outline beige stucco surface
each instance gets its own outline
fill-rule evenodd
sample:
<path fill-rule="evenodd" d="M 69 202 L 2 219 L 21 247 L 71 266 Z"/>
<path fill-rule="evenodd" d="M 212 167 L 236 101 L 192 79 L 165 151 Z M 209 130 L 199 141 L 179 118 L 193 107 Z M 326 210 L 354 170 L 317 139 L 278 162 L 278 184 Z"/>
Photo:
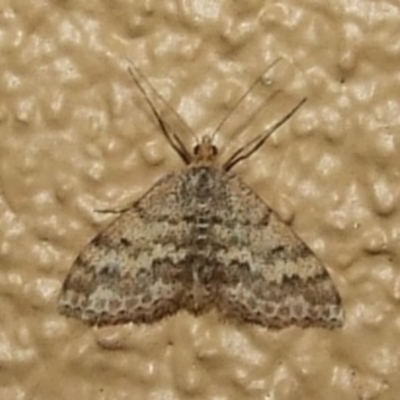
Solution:
<path fill-rule="evenodd" d="M 13 400 L 242 399 L 278 400 L 299 399 L 400 399 L 400 216 L 400 4 L 395 1 L 235 1 L 231 0 L 155 1 L 8 1 L 0 1 L 0 398 Z M 244 118 L 237 112 L 215 137 L 223 155 L 229 154 L 283 114 L 301 98 L 307 96 L 307 104 L 257 153 L 235 171 L 284 218 L 325 263 L 342 297 L 346 316 L 344 328 L 333 331 L 291 328 L 276 332 L 248 325 L 227 325 L 212 313 L 198 318 L 182 313 L 154 325 L 93 329 L 57 314 L 57 296 L 69 267 L 83 246 L 115 216 L 95 212 L 96 209 L 117 209 L 140 197 L 164 172 L 183 167 L 145 110 L 126 68 L 131 59 L 174 109 L 178 111 L 198 137 L 213 130 L 256 77 L 280 56 L 284 60 L 271 70 L 262 89 L 250 94 L 248 103 L 281 90 L 243 134 L 234 130 Z M 186 145 L 192 147 L 196 137 L 178 131 Z"/>

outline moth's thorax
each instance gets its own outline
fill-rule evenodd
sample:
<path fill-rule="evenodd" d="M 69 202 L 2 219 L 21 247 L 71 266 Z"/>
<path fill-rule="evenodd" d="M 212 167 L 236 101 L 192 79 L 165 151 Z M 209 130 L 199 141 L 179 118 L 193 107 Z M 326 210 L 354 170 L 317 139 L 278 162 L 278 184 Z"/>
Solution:
<path fill-rule="evenodd" d="M 193 151 L 194 157 L 193 164 L 204 164 L 206 165 L 213 164 L 217 156 L 218 152 L 217 147 L 213 145 L 212 140 L 209 136 L 205 135 L 202 138 L 200 143 L 195 146 Z"/>
<path fill-rule="evenodd" d="M 211 163 L 200 162 L 198 163 L 194 163 L 187 169 L 182 177 L 180 188 L 180 197 L 184 204 L 190 204 L 190 209 L 194 212 L 199 212 L 199 209 L 206 207 L 211 207 L 216 200 L 224 201 L 226 196 L 226 179 L 223 175 L 218 167 Z"/>

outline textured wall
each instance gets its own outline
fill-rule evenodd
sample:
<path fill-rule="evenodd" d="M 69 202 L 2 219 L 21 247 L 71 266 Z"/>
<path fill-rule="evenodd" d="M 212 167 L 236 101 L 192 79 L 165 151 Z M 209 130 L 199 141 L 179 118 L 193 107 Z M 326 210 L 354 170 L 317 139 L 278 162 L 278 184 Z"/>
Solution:
<path fill-rule="evenodd" d="M 10 1 L 1 1 L 0 24 L 0 356 L 0 399 L 14 400 L 231 399 L 399 399 L 400 325 L 400 214 L 398 205 L 400 181 L 400 5 L 394 1 L 288 1 L 284 2 L 216 0 L 176 1 Z M 235 171 L 288 222 L 326 264 L 342 296 L 346 315 L 345 327 L 336 331 L 290 328 L 276 333 L 250 325 L 236 326 L 222 323 L 213 313 L 197 318 L 182 313 L 155 325 L 93 329 L 56 313 L 57 297 L 63 280 L 78 251 L 114 216 L 96 213 L 95 209 L 118 208 L 141 196 L 164 172 L 181 168 L 181 163 L 149 117 L 126 69 L 130 58 L 199 136 L 212 130 L 256 77 L 279 56 L 285 59 L 269 72 L 263 88 L 248 96 L 249 104 L 279 89 L 283 92 L 268 102 L 265 112 L 242 133 L 235 130 L 247 113 L 234 115 L 217 135 L 216 142 L 225 156 L 287 111 L 300 97 L 307 96 L 307 104 L 255 155 Z M 182 138 L 189 147 L 196 139 L 185 132 Z"/>

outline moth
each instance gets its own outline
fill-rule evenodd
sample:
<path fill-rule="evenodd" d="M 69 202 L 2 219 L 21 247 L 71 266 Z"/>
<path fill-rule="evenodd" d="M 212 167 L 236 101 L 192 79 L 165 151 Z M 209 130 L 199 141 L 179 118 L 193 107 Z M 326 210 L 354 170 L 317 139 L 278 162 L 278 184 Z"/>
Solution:
<path fill-rule="evenodd" d="M 275 212 L 234 173 L 234 166 L 248 158 L 261 147 L 270 135 L 296 113 L 307 99 L 302 99 L 291 111 L 270 128 L 233 153 L 225 160 L 220 160 L 218 150 L 210 136 L 204 136 L 192 151 L 188 150 L 162 117 L 146 93 L 135 70 L 129 69 L 135 83 L 143 95 L 162 132 L 183 163 L 181 171 L 166 174 L 140 198 L 120 213 L 116 219 L 85 246 L 74 262 L 62 286 L 58 307 L 63 315 L 77 318 L 90 325 L 110 325 L 128 323 L 152 323 L 184 310 L 197 316 L 214 309 L 223 319 L 240 323 L 250 323 L 277 330 L 290 326 L 336 328 L 344 324 L 340 297 L 325 267 L 309 248 Z"/>

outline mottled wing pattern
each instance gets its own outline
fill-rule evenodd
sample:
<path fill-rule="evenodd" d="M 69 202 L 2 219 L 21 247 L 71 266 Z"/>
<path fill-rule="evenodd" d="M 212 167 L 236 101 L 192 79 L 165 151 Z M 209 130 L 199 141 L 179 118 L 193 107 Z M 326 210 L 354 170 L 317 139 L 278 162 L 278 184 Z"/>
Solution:
<path fill-rule="evenodd" d="M 340 298 L 325 268 L 311 251 L 271 209 L 234 175 L 221 175 L 220 179 L 226 186 L 226 190 L 229 194 L 229 206 L 219 212 L 218 218 L 223 222 L 214 226 L 213 238 L 219 243 L 216 258 L 216 264 L 224 265 L 225 273 L 219 286 L 217 308 L 227 318 L 257 324 L 271 328 L 283 328 L 290 325 L 295 325 L 303 327 L 314 326 L 329 328 L 340 327 L 344 321 Z"/>
<path fill-rule="evenodd" d="M 175 190 L 179 180 L 179 174 L 169 174 L 155 184 L 147 194 L 125 211 L 86 246 L 75 261 L 63 285 L 59 301 L 59 309 L 62 314 L 78 318 L 92 325 L 104 325 L 128 322 L 152 322 L 174 313 L 185 304 L 185 291 L 178 276 L 181 274 L 182 261 L 186 256 L 187 231 L 180 215 L 180 205 Z"/>

